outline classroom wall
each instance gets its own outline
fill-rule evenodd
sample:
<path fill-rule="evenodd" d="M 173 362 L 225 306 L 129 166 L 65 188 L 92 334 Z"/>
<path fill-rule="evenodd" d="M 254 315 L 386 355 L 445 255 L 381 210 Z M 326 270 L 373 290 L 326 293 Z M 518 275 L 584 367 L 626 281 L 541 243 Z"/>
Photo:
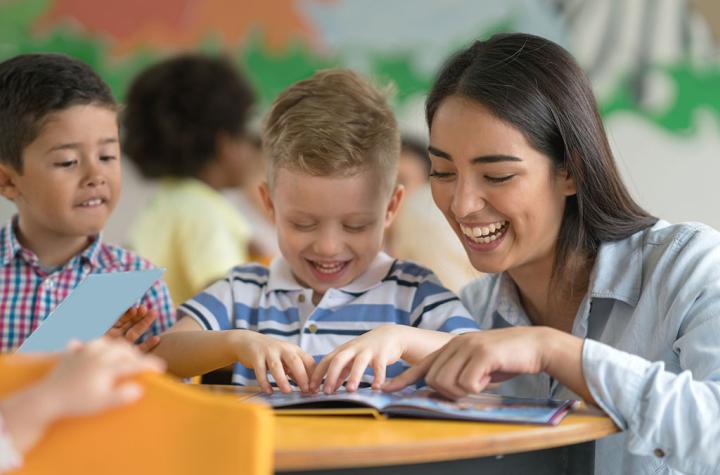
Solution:
<path fill-rule="evenodd" d="M 720 215 L 714 203 L 720 202 L 720 188 L 714 184 L 720 172 L 720 79 L 717 39 L 720 28 L 720 7 L 712 0 L 440 0 L 208 0 L 127 0 L 123 2 L 100 2 L 93 0 L 0 0 L 0 60 L 22 52 L 41 51 L 65 52 L 85 60 L 103 75 L 121 101 L 127 84 L 142 67 L 175 52 L 190 49 L 212 52 L 224 51 L 248 72 L 260 98 L 259 115 L 282 88 L 320 68 L 335 66 L 353 67 L 395 87 L 394 105 L 405 132 L 425 135 L 422 113 L 423 97 L 442 58 L 470 41 L 501 31 L 523 31 L 538 34 L 558 42 L 573 52 L 592 79 L 614 151 L 624 177 L 634 195 L 649 211 L 671 221 L 699 220 L 720 228 Z M 131 217 L 153 190 L 125 161 L 124 194 L 106 232 L 106 239 L 122 244 Z M 13 212 L 12 204 L 0 199 L 0 220 L 5 221 Z"/>

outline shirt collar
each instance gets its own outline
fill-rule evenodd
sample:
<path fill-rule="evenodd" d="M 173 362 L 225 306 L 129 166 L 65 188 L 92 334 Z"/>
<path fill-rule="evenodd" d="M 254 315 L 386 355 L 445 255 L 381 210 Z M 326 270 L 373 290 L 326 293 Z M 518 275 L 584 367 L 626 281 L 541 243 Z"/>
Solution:
<path fill-rule="evenodd" d="M 642 238 L 646 233 L 642 231 L 630 237 L 622 240 L 601 243 L 590 277 L 589 293 L 592 298 L 608 298 L 622 301 L 633 307 L 637 304 L 640 296 L 641 288 L 643 258 L 642 253 Z"/>
<path fill-rule="evenodd" d="M 5 265 L 9 264 L 22 249 L 14 230 L 14 226 L 17 220 L 17 215 L 4 225 L 0 231 L 0 264 Z"/>
<path fill-rule="evenodd" d="M 28 254 L 28 262 L 32 264 L 38 264 L 36 255 L 28 249 L 25 249 L 20 243 L 14 228 L 17 224 L 18 216 L 16 215 L 0 229 L 0 265 L 6 265 L 13 261 L 23 250 Z M 91 244 L 78 255 L 73 257 L 69 262 L 74 263 L 79 259 L 89 262 L 93 266 L 97 266 L 99 262 L 99 257 L 101 246 L 101 235 L 99 234 L 91 238 Z"/>
<path fill-rule="evenodd" d="M 641 231 L 631 237 L 617 241 L 605 242 L 601 244 L 591 272 L 588 294 L 593 298 L 615 299 L 634 307 L 638 302 L 641 290 L 642 268 L 642 237 L 645 231 Z M 499 275 L 497 313 L 512 326 L 529 325 L 530 321 L 523 309 L 519 297 L 516 285 L 508 274 L 505 272 Z"/>
<path fill-rule="evenodd" d="M 382 281 L 388 274 L 395 260 L 384 252 L 380 252 L 371 263 L 366 271 L 347 285 L 337 290 L 349 293 L 364 293 L 371 289 L 380 285 Z M 303 290 L 308 289 L 296 280 L 288 263 L 284 257 L 281 256 L 274 258 L 270 265 L 270 273 L 267 285 L 268 292 L 277 291 L 284 291 Z"/>

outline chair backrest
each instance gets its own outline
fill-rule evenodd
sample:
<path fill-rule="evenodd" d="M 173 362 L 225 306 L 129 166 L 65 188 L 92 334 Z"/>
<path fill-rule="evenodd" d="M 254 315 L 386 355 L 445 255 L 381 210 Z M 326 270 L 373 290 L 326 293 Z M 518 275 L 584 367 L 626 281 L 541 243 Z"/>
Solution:
<path fill-rule="evenodd" d="M 138 377 L 144 388 L 144 396 L 136 403 L 92 416 L 63 419 L 52 425 L 39 444 L 26 454 L 23 468 L 13 474 L 101 474 L 105 475 L 143 473 L 155 475 L 212 474 L 250 474 L 267 475 L 272 472 L 273 420 L 270 409 L 242 401 L 230 395 L 214 394 L 195 385 L 185 385 L 163 375 L 143 374 Z M 0 398 L 41 378 L 53 367 L 54 361 L 45 358 L 17 355 L 0 356 Z"/>

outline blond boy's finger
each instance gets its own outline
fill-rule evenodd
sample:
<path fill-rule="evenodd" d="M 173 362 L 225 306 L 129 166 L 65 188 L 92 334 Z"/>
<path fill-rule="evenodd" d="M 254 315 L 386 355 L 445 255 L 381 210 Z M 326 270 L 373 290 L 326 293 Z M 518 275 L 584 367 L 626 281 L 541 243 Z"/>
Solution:
<path fill-rule="evenodd" d="M 272 375 L 280 391 L 284 393 L 289 393 L 292 389 L 290 385 L 284 370 L 282 362 L 279 355 L 273 355 L 269 360 L 267 364 L 268 369 Z"/>
<path fill-rule="evenodd" d="M 264 359 L 258 359 L 253 366 L 253 369 L 255 373 L 256 379 L 262 391 L 269 394 L 272 394 L 273 390 L 267 379 L 267 370 Z"/>
<path fill-rule="evenodd" d="M 305 367 L 301 358 L 297 353 L 293 352 L 288 354 L 283 357 L 283 361 L 294 381 L 303 392 L 307 392 L 308 388 L 308 376 Z"/>
<path fill-rule="evenodd" d="M 325 376 L 325 381 L 323 385 L 323 389 L 326 394 L 332 394 L 342 382 L 342 380 L 338 381 L 341 373 L 345 367 L 349 364 L 353 357 L 352 353 L 348 351 L 342 351 L 335 355 L 330 363 Z"/>
<path fill-rule="evenodd" d="M 408 369 L 382 386 L 382 390 L 386 392 L 391 392 L 400 390 L 413 383 L 425 375 L 433 364 L 437 355 L 437 351 L 428 356 L 416 365 Z"/>
<path fill-rule="evenodd" d="M 372 365 L 373 369 L 374 377 L 372 387 L 374 389 L 380 389 L 385 382 L 386 376 L 386 364 L 383 358 L 375 358 Z"/>
<path fill-rule="evenodd" d="M 311 373 L 310 386 L 309 388 L 310 392 L 316 392 L 319 388 L 322 382 L 328 367 L 333 359 L 335 354 L 336 353 L 332 352 L 324 357 L 315 367 Z"/>
<path fill-rule="evenodd" d="M 309 377 L 313 374 L 316 367 L 316 363 L 314 358 L 306 352 L 302 351 L 298 352 L 306 371 L 306 373 Z"/>
<path fill-rule="evenodd" d="M 352 367 L 349 373 L 348 381 L 346 385 L 346 389 L 351 392 L 357 390 L 360 381 L 372 359 L 372 355 L 367 352 L 363 352 L 356 356 L 352 364 Z"/>

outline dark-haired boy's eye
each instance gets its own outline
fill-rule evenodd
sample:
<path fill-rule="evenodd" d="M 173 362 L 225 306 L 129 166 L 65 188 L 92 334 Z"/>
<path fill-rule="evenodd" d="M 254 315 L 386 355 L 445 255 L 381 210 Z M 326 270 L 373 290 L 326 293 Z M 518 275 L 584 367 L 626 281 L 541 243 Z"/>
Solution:
<path fill-rule="evenodd" d="M 64 161 L 56 162 L 55 161 L 54 166 L 60 168 L 68 168 L 74 166 L 77 162 L 77 160 L 66 160 Z"/>
<path fill-rule="evenodd" d="M 115 160 L 116 158 L 115 156 L 111 155 L 104 155 L 100 157 L 101 162 L 102 161 L 108 161 Z"/>
<path fill-rule="evenodd" d="M 511 175 L 499 176 L 485 176 L 486 180 L 492 183 L 502 183 L 507 181 L 511 179 L 516 175 L 513 174 L 509 174 Z"/>

